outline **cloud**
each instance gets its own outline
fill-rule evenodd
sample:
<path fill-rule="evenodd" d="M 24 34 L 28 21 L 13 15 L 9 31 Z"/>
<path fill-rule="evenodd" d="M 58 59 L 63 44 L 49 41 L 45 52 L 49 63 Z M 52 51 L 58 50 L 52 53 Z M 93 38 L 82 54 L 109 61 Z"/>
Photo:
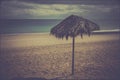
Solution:
<path fill-rule="evenodd" d="M 20 0 L 18 1 L 23 1 L 32 3 L 45 4 L 79 4 L 82 5 L 80 4 L 85 5 L 119 5 L 120 1 L 118 0 Z"/>
<path fill-rule="evenodd" d="M 56 5 L 58 4 L 48 4 L 50 5 L 46 4 L 41 4 L 29 3 L 18 1 L 6 1 L 2 3 L 1 8 L 1 17 L 12 18 L 10 17 L 16 18 L 14 17 L 18 18 L 22 17 L 21 18 L 25 17 L 23 18 L 37 18 L 53 16 L 53 17 L 59 15 L 71 14 L 76 13 L 82 13 L 86 11 L 87 10 L 81 9 L 80 11 L 77 5 L 60 4 Z M 25 14 L 26 16 L 26 17 L 24 16 Z M 23 17 L 21 16 L 23 15 Z M 29 15 L 26 15 L 27 14 Z"/>
<path fill-rule="evenodd" d="M 46 16 L 57 15 L 69 14 L 69 13 L 73 14 L 71 13 L 82 13 L 86 11 L 87 10 L 81 9 L 79 9 L 77 5 L 68 5 L 60 4 L 62 5 L 58 4 L 60 5 L 56 5 L 52 4 L 54 5 L 39 5 L 35 7 L 37 8 L 27 10 L 31 13 L 31 14 L 36 15 Z"/>
<path fill-rule="evenodd" d="M 104 5 L 96 5 L 97 4 L 96 1 L 92 3 L 95 4 L 95 5 L 89 4 L 87 4 L 91 1 L 87 0 L 89 2 L 85 2 L 82 0 L 81 1 L 77 0 L 74 1 L 82 2 L 83 1 L 83 5 L 82 3 L 80 4 L 70 4 L 70 2 L 69 1 L 65 1 L 61 0 L 61 2 L 65 3 L 69 3 L 68 4 L 50 4 L 52 3 L 46 4 L 38 4 L 41 3 L 46 2 L 42 0 L 14 0 L 10 1 L 2 1 L 1 8 L 0 17 L 3 18 L 7 18 L 14 19 L 12 18 L 23 19 L 39 19 L 43 18 L 45 19 L 49 18 L 58 19 L 63 18 L 72 14 L 81 15 L 79 16 L 88 17 L 92 17 L 101 18 L 101 16 L 104 17 L 104 15 L 109 14 L 107 15 L 111 14 L 114 15 L 120 13 L 120 6 L 118 5 L 106 5 L 108 6 Z M 52 0 L 53 3 L 56 3 L 60 1 L 57 0 Z M 107 0 L 103 1 L 105 2 L 107 2 Z M 112 14 L 113 12 L 111 11 L 114 11 L 114 14 Z M 73 1 L 71 0 L 70 0 L 71 2 Z M 102 2 L 102 1 L 100 2 L 101 4 Z M 50 2 L 52 1 L 47 1 Z"/>

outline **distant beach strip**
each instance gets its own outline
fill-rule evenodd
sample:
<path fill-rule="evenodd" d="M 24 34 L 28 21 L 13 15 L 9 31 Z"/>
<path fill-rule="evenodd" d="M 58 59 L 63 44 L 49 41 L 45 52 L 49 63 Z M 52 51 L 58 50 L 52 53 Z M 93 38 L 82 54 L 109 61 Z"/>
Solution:
<path fill-rule="evenodd" d="M 102 30 L 94 31 L 91 33 L 95 34 L 99 34 L 108 33 L 120 33 L 120 29 L 114 29 L 112 30 Z"/>

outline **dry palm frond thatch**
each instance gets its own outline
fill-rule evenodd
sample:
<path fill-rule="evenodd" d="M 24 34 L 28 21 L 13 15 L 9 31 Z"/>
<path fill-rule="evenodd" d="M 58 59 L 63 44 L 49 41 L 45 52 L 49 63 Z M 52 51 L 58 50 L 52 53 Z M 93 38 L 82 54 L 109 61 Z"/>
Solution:
<path fill-rule="evenodd" d="M 74 37 L 78 35 L 81 35 L 82 38 L 83 33 L 85 33 L 89 35 L 90 35 L 91 31 L 95 30 L 99 30 L 99 26 L 95 23 L 87 19 L 85 19 L 81 17 L 74 15 L 72 15 L 68 17 L 64 20 L 54 27 L 52 28 L 50 33 L 53 35 L 54 35 L 58 38 L 62 38 L 66 37 L 67 40 L 69 36 L 71 37 L 75 36 Z"/>

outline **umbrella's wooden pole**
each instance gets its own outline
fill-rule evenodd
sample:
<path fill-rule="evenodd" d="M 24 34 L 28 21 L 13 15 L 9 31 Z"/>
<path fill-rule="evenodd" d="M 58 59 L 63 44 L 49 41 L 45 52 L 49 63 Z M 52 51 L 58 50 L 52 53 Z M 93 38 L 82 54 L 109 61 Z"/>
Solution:
<path fill-rule="evenodd" d="M 75 41 L 75 37 L 73 35 L 73 39 L 72 48 L 72 75 L 74 75 L 74 51 Z"/>

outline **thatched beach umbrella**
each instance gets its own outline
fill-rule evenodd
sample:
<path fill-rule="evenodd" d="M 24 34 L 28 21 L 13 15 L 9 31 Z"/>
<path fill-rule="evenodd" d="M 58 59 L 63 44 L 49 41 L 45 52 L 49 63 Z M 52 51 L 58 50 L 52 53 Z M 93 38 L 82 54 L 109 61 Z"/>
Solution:
<path fill-rule="evenodd" d="M 59 24 L 52 28 L 50 34 L 51 34 L 58 38 L 62 38 L 63 40 L 64 36 L 68 41 L 68 37 L 72 37 L 73 41 L 72 46 L 72 76 L 74 73 L 74 47 L 75 43 L 74 45 L 75 41 L 75 37 L 79 35 L 82 37 L 80 38 L 83 38 L 83 34 L 85 33 L 89 35 L 90 37 L 91 31 L 98 30 L 99 30 L 99 26 L 95 23 L 89 20 L 75 15 L 72 15 L 68 17 L 61 22 Z"/>

